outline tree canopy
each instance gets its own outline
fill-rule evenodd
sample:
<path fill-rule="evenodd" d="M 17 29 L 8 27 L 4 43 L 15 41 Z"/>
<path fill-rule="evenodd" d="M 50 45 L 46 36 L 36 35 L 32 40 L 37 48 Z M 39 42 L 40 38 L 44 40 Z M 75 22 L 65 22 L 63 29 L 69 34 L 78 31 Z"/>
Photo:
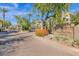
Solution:
<path fill-rule="evenodd" d="M 33 6 L 36 8 L 36 10 L 40 11 L 42 19 L 41 19 L 43 21 L 43 25 L 45 27 L 45 22 L 48 18 L 52 17 L 54 20 L 55 21 L 55 24 L 63 24 L 63 21 L 61 17 L 62 17 L 62 12 L 66 12 L 69 11 L 70 4 L 67 3 L 38 3 Z M 49 23 L 50 23 L 50 20 Z M 49 25 L 50 25 L 50 24 Z M 50 27 L 51 27 L 51 26 Z"/>
<path fill-rule="evenodd" d="M 22 30 L 28 30 L 30 25 L 30 22 L 25 18 L 21 16 L 15 16 L 16 20 L 17 20 L 17 24 L 21 27 L 22 27 Z"/>

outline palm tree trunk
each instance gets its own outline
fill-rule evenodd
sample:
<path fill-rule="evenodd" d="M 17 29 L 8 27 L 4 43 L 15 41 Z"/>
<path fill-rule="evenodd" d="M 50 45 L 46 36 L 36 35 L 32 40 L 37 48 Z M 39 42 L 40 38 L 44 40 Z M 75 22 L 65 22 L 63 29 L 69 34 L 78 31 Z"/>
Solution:
<path fill-rule="evenodd" d="M 3 25 L 4 31 L 5 29 L 5 12 L 3 12 L 3 21 L 4 19 Z"/>

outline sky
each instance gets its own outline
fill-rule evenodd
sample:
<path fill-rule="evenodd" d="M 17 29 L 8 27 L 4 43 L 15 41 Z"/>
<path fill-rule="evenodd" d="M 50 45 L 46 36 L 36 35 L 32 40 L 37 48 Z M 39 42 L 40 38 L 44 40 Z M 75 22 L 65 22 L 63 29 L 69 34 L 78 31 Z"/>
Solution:
<path fill-rule="evenodd" d="M 5 16 L 6 20 L 12 21 L 10 22 L 14 25 L 16 25 L 17 22 L 16 21 L 15 17 L 13 16 L 17 15 L 26 16 L 24 17 L 28 18 L 28 14 L 31 13 L 33 13 L 34 14 L 31 19 L 32 19 L 36 18 L 35 14 L 37 14 L 32 12 L 33 6 L 35 4 L 29 3 L 0 3 L 0 8 L 7 8 L 8 10 L 7 14 L 6 12 L 6 18 Z M 79 3 L 73 3 L 75 4 L 71 4 L 70 8 L 70 12 L 74 12 L 79 11 Z M 0 12 L 0 19 L 2 19 L 2 12 Z"/>

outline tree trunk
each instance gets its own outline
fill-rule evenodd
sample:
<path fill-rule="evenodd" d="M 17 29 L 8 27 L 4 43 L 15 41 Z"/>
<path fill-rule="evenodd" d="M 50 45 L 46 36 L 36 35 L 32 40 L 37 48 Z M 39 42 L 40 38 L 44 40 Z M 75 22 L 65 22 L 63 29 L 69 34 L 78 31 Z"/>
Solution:
<path fill-rule="evenodd" d="M 3 18 L 4 22 L 3 23 L 3 27 L 4 29 L 2 30 L 5 30 L 5 12 L 3 12 Z"/>

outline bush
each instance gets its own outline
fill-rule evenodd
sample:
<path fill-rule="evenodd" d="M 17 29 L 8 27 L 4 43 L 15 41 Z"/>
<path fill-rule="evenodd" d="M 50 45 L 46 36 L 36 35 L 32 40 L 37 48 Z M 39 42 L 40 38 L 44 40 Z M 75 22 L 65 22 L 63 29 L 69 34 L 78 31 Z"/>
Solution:
<path fill-rule="evenodd" d="M 48 31 L 45 29 L 36 29 L 35 32 L 36 35 L 42 37 L 46 36 L 47 34 L 48 36 Z"/>
<path fill-rule="evenodd" d="M 79 39 L 76 39 L 72 44 L 73 47 L 79 48 Z"/>

